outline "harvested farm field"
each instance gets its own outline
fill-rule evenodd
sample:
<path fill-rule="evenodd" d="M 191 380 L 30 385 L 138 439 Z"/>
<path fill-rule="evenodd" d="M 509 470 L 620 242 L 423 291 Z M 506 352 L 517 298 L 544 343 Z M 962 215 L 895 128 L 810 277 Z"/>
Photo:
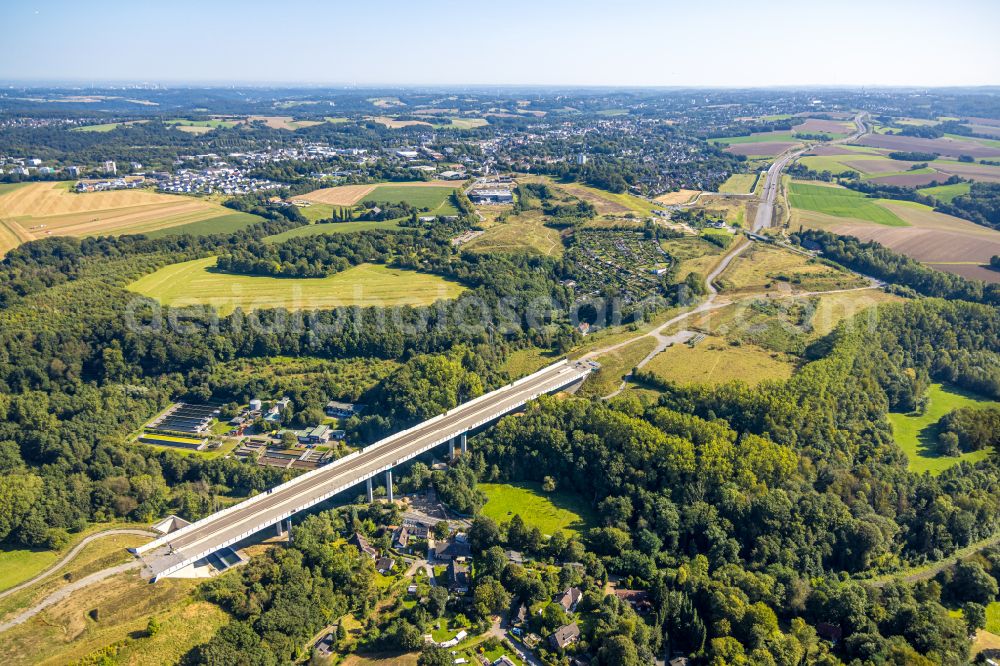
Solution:
<path fill-rule="evenodd" d="M 848 135 L 853 131 L 854 127 L 853 122 L 846 121 L 828 120 L 813 118 L 809 118 L 803 123 L 792 127 L 794 133 L 817 134 L 822 133 L 844 135 Z"/>
<path fill-rule="evenodd" d="M 320 189 L 294 197 L 312 202 L 340 206 L 348 206 L 353 205 L 363 200 L 378 187 L 385 186 L 395 188 L 411 187 L 415 188 L 426 187 L 455 189 L 455 181 L 417 181 L 413 182 L 399 182 L 356 185 L 346 185 Z"/>
<path fill-rule="evenodd" d="M 968 155 L 979 158 L 1000 157 L 1000 148 L 992 147 L 969 140 L 959 140 L 945 137 L 933 139 L 893 135 L 870 134 L 863 137 L 858 141 L 861 145 L 897 151 L 911 151 L 937 153 L 944 156 L 957 157 L 963 155 Z"/>
<path fill-rule="evenodd" d="M 988 263 L 991 256 L 1000 254 L 1000 232 L 954 217 L 935 212 L 931 208 L 910 202 L 880 200 L 878 204 L 905 221 L 909 227 L 890 227 L 858 219 L 847 219 L 809 210 L 793 209 L 791 224 L 794 229 L 801 225 L 808 228 L 817 228 L 878 243 L 938 269 L 978 279 L 989 279 L 994 282 L 1000 282 L 1000 273 L 977 268 Z"/>
<path fill-rule="evenodd" d="M 935 183 L 942 184 L 948 180 L 949 176 L 936 171 L 932 171 L 924 173 L 899 174 L 880 177 L 874 177 L 870 179 L 872 182 L 907 187 L 925 187 Z"/>
<path fill-rule="evenodd" d="M 974 164 L 939 160 L 932 163 L 933 167 L 947 176 L 956 175 L 972 180 L 987 182 L 1000 182 L 1000 167 L 980 164 Z"/>
<path fill-rule="evenodd" d="M 147 190 L 120 190 L 91 193 L 77 193 L 70 191 L 70 184 L 65 182 L 37 182 L 6 190 L 0 197 L 0 255 L 21 243 L 54 235 L 74 236 L 78 237 L 150 232 L 234 215 L 234 211 L 204 199 L 158 193 Z M 256 220 L 252 215 L 246 218 Z"/>
<path fill-rule="evenodd" d="M 752 142 L 729 145 L 725 151 L 737 155 L 756 156 L 775 156 L 784 152 L 799 143 L 792 141 L 778 142 Z"/>
<path fill-rule="evenodd" d="M 675 205 L 685 203 L 691 200 L 701 192 L 697 190 L 682 189 L 675 192 L 666 193 L 655 198 L 654 201 L 667 205 Z"/>

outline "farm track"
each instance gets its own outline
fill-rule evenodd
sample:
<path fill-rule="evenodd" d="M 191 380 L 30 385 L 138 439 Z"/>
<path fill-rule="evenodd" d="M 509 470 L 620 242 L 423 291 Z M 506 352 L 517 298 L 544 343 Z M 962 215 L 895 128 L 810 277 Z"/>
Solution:
<path fill-rule="evenodd" d="M 76 557 L 89 543 L 102 538 L 115 535 L 134 535 L 154 537 L 159 536 L 155 533 L 148 530 L 129 528 L 116 528 L 95 533 L 86 537 L 75 546 L 61 559 L 33 577 L 0 593 L 0 599 L 15 593 L 28 587 L 51 575 L 63 567 Z"/>
<path fill-rule="evenodd" d="M 706 278 L 705 282 L 708 298 L 698 306 L 674 317 L 649 332 L 642 333 L 610 346 L 589 352 L 580 358 L 584 360 L 593 360 L 602 355 L 615 351 L 646 337 L 653 337 L 657 342 L 656 347 L 636 365 L 635 369 L 641 368 L 672 344 L 685 340 L 685 330 L 668 336 L 665 331 L 691 316 L 730 305 L 730 301 L 716 302 L 719 295 L 714 283 L 730 264 L 756 241 L 748 240 L 739 243 L 727 253 Z M 810 148 L 792 149 L 777 157 L 766 173 L 763 194 L 752 229 L 756 232 L 772 224 L 773 207 L 779 193 L 782 171 L 793 160 Z M 859 139 L 868 132 L 868 127 L 864 121 L 864 114 L 860 113 L 853 118 L 857 131 L 851 135 L 829 143 L 843 143 Z M 825 292 L 806 292 L 794 296 L 803 296 L 869 289 L 876 287 L 877 283 L 863 287 Z M 615 397 L 626 388 L 630 372 L 616 390 L 602 398 L 606 400 Z M 702 192 L 686 205 L 695 205 L 702 197 Z"/>

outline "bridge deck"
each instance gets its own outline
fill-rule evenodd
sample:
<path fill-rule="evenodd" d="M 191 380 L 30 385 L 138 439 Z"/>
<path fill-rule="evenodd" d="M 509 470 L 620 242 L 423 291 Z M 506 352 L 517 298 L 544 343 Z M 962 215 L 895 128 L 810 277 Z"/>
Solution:
<path fill-rule="evenodd" d="M 584 378 L 594 368 L 591 363 L 562 361 L 507 386 L 475 399 L 406 431 L 395 434 L 357 452 L 201 520 L 136 549 L 156 577 L 165 576 L 222 548 L 232 544 L 418 455 L 457 436 L 514 410 L 538 396 L 562 389 Z"/>

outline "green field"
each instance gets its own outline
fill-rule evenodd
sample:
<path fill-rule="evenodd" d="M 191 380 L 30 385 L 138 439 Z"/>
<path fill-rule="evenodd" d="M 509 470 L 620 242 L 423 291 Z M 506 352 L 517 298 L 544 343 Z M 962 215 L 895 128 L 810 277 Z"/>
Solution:
<path fill-rule="evenodd" d="M 478 484 L 477 488 L 485 493 L 488 500 L 481 513 L 499 523 L 509 521 L 515 514 L 519 514 L 528 527 L 537 527 L 543 534 L 550 535 L 560 530 L 567 532 L 578 533 L 589 527 L 594 523 L 592 510 L 580 496 L 574 493 L 557 489 L 554 493 L 545 493 L 538 483 L 525 482 L 506 484 Z"/>
<path fill-rule="evenodd" d="M 343 306 L 369 306 L 426 305 L 442 299 L 453 299 L 466 289 L 461 284 L 431 274 L 373 264 L 362 264 L 324 278 L 289 278 L 232 274 L 214 271 L 215 256 L 165 266 L 128 286 L 130 290 L 152 298 L 167 306 L 211 305 L 224 316 L 239 307 L 246 311 L 279 307 L 294 310 L 326 309 Z"/>
<path fill-rule="evenodd" d="M 990 453 L 989 449 L 963 454 L 958 457 L 941 456 L 935 452 L 935 441 L 938 421 L 949 412 L 962 407 L 993 405 L 1000 406 L 1000 403 L 989 401 L 954 387 L 947 387 L 940 384 L 932 384 L 929 389 L 929 404 L 925 413 L 920 415 L 893 413 L 888 415 L 896 442 L 909 458 L 909 470 L 919 473 L 927 472 L 936 475 L 962 461 L 973 462 L 986 458 Z"/>
<path fill-rule="evenodd" d="M 790 188 L 790 202 L 793 207 L 826 214 L 837 217 L 850 218 L 869 221 L 888 226 L 901 227 L 910 226 L 894 213 L 880 206 L 860 193 L 846 188 L 821 186 L 792 181 Z"/>
<path fill-rule="evenodd" d="M 919 193 L 932 196 L 946 203 L 950 203 L 955 198 L 969 193 L 972 183 L 964 182 L 950 185 L 946 185 L 917 189 Z"/>
<path fill-rule="evenodd" d="M 758 178 L 758 174 L 755 173 L 751 174 L 732 174 L 719 189 L 719 193 L 735 193 L 742 194 L 749 193 L 752 189 Z"/>
<path fill-rule="evenodd" d="M 94 533 L 113 528 L 134 527 L 144 528 L 147 526 L 131 523 L 94 523 L 81 532 L 73 534 L 66 546 L 58 550 L 32 549 L 6 549 L 0 550 L 0 591 L 8 589 L 25 581 L 37 575 L 55 563 L 60 559 L 84 538 Z"/>
<path fill-rule="evenodd" d="M 387 184 L 378 186 L 371 192 L 363 197 L 363 200 L 372 200 L 380 202 L 399 203 L 405 202 L 420 209 L 427 208 L 429 215 L 459 215 L 457 209 L 452 205 L 450 196 L 455 190 L 451 187 L 436 187 L 430 186 L 424 187 L 396 186 Z"/>
<path fill-rule="evenodd" d="M 1000 634 L 1000 602 L 992 602 L 987 607 L 986 631 L 995 634 Z"/>
<path fill-rule="evenodd" d="M 380 222 L 362 221 L 360 222 L 342 222 L 315 224 L 299 227 L 265 238 L 266 243 L 276 243 L 292 238 L 328 234 L 349 233 L 373 230 L 384 230 L 401 229 L 397 221 Z"/>
<path fill-rule="evenodd" d="M 265 221 L 262 217 L 242 212 L 235 212 L 191 223 L 144 232 L 149 238 L 156 238 L 186 234 L 201 236 L 226 233 L 233 233 L 255 224 Z"/>

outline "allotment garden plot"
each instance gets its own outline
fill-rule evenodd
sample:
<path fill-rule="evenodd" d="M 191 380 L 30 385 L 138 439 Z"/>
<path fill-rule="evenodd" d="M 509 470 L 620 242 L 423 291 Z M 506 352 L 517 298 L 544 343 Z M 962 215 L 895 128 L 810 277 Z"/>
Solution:
<path fill-rule="evenodd" d="M 648 237 L 644 231 L 624 231 L 582 230 L 575 233 L 572 244 L 567 251 L 567 258 L 573 265 L 574 278 L 572 286 L 579 296 L 598 296 L 604 293 L 616 293 L 626 305 L 633 305 L 651 296 L 663 292 L 668 285 L 670 271 L 673 261 L 655 237 Z"/>

